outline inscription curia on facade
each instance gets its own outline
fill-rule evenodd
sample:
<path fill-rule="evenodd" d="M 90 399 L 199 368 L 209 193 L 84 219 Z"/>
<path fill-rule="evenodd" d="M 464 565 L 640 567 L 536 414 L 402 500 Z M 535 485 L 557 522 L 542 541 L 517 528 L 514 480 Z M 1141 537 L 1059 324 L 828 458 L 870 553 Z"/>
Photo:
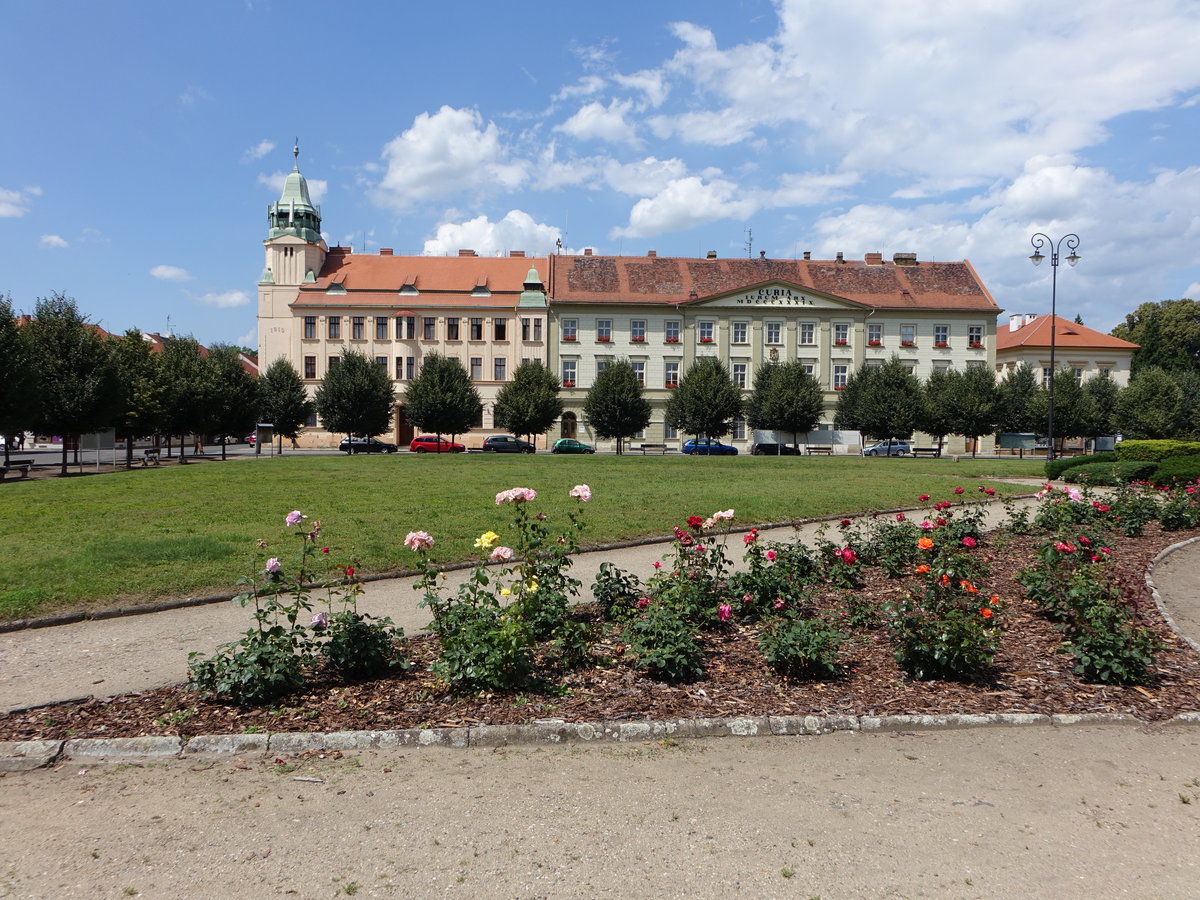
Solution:
<path fill-rule="evenodd" d="M 764 287 L 756 290 L 726 298 L 725 302 L 738 305 L 775 306 L 816 306 L 815 300 L 802 294 L 785 287 Z"/>

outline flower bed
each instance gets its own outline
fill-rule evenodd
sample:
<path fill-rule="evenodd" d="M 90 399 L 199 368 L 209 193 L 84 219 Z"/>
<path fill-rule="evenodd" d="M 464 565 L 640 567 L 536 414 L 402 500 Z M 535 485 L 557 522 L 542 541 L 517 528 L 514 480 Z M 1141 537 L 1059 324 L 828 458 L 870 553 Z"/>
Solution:
<path fill-rule="evenodd" d="M 514 524 L 506 538 L 488 531 L 476 540 L 482 567 L 455 596 L 442 596 L 436 571 L 427 565 L 422 588 L 435 623 L 430 634 L 400 639 L 384 622 L 357 615 L 354 564 L 332 561 L 318 522 L 307 526 L 298 510 L 288 517 L 302 542 L 297 563 L 270 557 L 247 584 L 246 604 L 269 611 L 300 657 L 299 680 L 262 705 L 175 688 L 0 717 L 0 739 L 271 731 L 381 729 L 437 724 L 516 723 L 549 717 L 577 721 L 708 716 L 1020 712 L 1123 712 L 1156 721 L 1199 706 L 1200 658 L 1163 624 L 1140 576 L 1161 547 L 1200 530 L 1200 513 L 1193 495 L 1131 487 L 1102 502 L 1077 489 L 1046 491 L 1034 512 L 1012 509 L 1005 530 L 981 533 L 979 508 L 973 501 L 920 499 L 922 513 L 859 517 L 832 524 L 812 546 L 765 542 L 756 532 L 732 533 L 733 509 L 678 524 L 661 560 L 647 573 L 626 573 L 608 566 L 593 587 L 597 603 L 566 605 L 577 586 L 566 572 L 591 491 L 581 484 L 572 493 L 579 505 L 557 537 L 536 510 L 536 492 L 522 487 L 500 493 L 495 502 L 513 509 Z M 320 601 L 294 593 L 295 579 L 322 566 L 329 597 Z M 437 537 L 416 530 L 404 541 L 421 559 Z M 1164 531 L 1153 516 L 1169 507 L 1178 531 Z M 728 559 L 735 549 L 745 556 L 746 571 L 734 574 Z M 333 650 L 338 626 L 345 637 Z"/>

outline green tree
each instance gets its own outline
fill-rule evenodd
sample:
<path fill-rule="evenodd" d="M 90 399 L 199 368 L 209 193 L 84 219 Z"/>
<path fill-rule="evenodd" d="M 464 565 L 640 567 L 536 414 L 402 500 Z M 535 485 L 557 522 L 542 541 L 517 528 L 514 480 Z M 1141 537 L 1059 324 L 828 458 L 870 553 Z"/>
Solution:
<path fill-rule="evenodd" d="M 461 361 L 434 353 L 423 358 L 419 375 L 410 381 L 406 390 L 404 405 L 406 419 L 421 430 L 434 433 L 440 438 L 444 434 L 452 436 L 468 431 L 481 415 L 482 405 L 479 395 Z"/>
<path fill-rule="evenodd" d="M 997 428 L 998 432 L 1019 433 L 1039 433 L 1044 427 L 1044 421 L 1037 418 L 1037 397 L 1039 389 L 1036 372 L 1027 363 L 1023 363 L 999 382 Z"/>
<path fill-rule="evenodd" d="M 953 391 L 957 389 L 957 380 L 949 370 L 935 370 L 922 386 L 922 404 L 918 427 L 922 431 L 934 437 L 939 448 L 943 445 L 945 437 L 954 432 L 953 405 Z"/>
<path fill-rule="evenodd" d="M 894 354 L 886 363 L 875 367 L 862 367 L 853 374 L 842 391 L 835 414 L 835 426 L 840 429 L 856 429 L 865 437 L 874 440 L 910 437 L 917 426 L 922 414 L 921 383 Z"/>
<path fill-rule="evenodd" d="M 1184 401 L 1183 392 L 1170 373 L 1160 368 L 1152 367 L 1143 370 L 1133 377 L 1129 386 L 1119 393 L 1116 418 L 1119 429 L 1125 437 L 1139 439 L 1156 439 L 1173 437 L 1180 430 Z"/>
<path fill-rule="evenodd" d="M 389 430 L 395 400 L 391 378 L 386 371 L 366 355 L 352 350 L 343 350 L 337 364 L 329 369 L 315 392 L 315 406 L 326 430 L 332 433 L 344 433 L 348 436 L 371 437 Z"/>
<path fill-rule="evenodd" d="M 606 439 L 615 438 L 617 442 L 617 454 L 621 454 L 623 440 L 631 437 L 649 424 L 651 416 L 651 404 L 643 397 L 642 388 L 630 363 L 625 360 L 617 360 L 598 374 L 584 401 L 583 411 L 592 429 L 598 437 Z"/>
<path fill-rule="evenodd" d="M 512 381 L 505 384 L 498 393 L 493 410 L 493 419 L 497 426 L 517 435 L 527 435 L 530 439 L 537 434 L 544 434 L 562 414 L 563 404 L 559 396 L 560 384 L 558 378 L 538 361 L 530 360 L 517 367 Z"/>
<path fill-rule="evenodd" d="M 1103 372 L 1085 381 L 1082 388 L 1081 412 L 1080 417 L 1081 435 L 1094 440 L 1102 436 L 1113 435 L 1116 431 L 1116 411 L 1120 388 L 1109 372 Z"/>
<path fill-rule="evenodd" d="M 308 418 L 315 412 L 315 405 L 309 397 L 299 374 L 288 358 L 280 357 L 269 365 L 260 382 L 263 421 L 272 424 L 274 433 L 280 438 L 280 452 L 282 452 L 284 438 L 295 441 Z"/>
<path fill-rule="evenodd" d="M 116 425 L 117 434 L 125 439 L 126 464 L 132 465 L 135 438 L 160 433 L 165 413 L 165 399 L 162 388 L 163 382 L 160 371 L 162 361 L 160 355 L 153 352 L 150 343 L 144 339 L 140 329 L 133 328 L 111 342 L 110 347 L 119 380 L 119 410 Z"/>
<path fill-rule="evenodd" d="M 1192 372 L 1175 373 L 1174 377 L 1184 397 L 1180 426 L 1180 434 L 1194 440 L 1200 437 L 1200 369 Z"/>
<path fill-rule="evenodd" d="M 212 433 L 224 435 L 239 435 L 251 430 L 256 424 L 261 406 L 261 396 L 259 380 L 247 371 L 242 362 L 240 349 L 234 346 L 219 345 L 211 348 L 209 357 L 210 383 L 213 389 L 209 427 Z M 223 440 L 221 447 L 222 460 L 226 458 L 227 445 Z"/>
<path fill-rule="evenodd" d="M 27 334 L 19 325 L 9 295 L 0 296 L 0 436 L 5 437 L 4 448 L 5 463 L 9 462 L 12 437 L 27 430 L 36 419 L 36 392 L 34 382 L 34 373 L 28 349 Z"/>
<path fill-rule="evenodd" d="M 707 439 L 719 439 L 731 431 L 733 421 L 741 415 L 743 407 L 742 390 L 733 382 L 728 370 L 720 360 L 714 357 L 702 357 L 693 363 L 668 399 L 665 412 L 666 422 L 684 433 Z"/>
<path fill-rule="evenodd" d="M 961 372 L 955 370 L 951 374 L 951 388 L 949 400 L 950 418 L 953 424 L 953 432 L 973 441 L 973 456 L 977 455 L 978 439 L 981 435 L 994 433 L 998 417 L 998 406 L 999 394 L 994 371 L 984 366 L 972 366 Z"/>
<path fill-rule="evenodd" d="M 212 416 L 213 395 L 209 365 L 201 347 L 193 337 L 171 337 L 165 341 L 158 373 L 161 380 L 157 390 L 164 399 L 164 413 L 159 432 L 167 441 L 170 456 L 170 438 L 178 435 L 180 442 L 180 458 L 185 456 L 184 444 L 186 434 L 201 435 Z"/>
<path fill-rule="evenodd" d="M 1082 385 L 1071 368 L 1062 368 L 1056 372 L 1053 380 L 1054 386 L 1054 417 L 1053 426 L 1056 449 L 1060 449 L 1067 438 L 1081 436 L 1085 429 Z M 1045 433 L 1049 424 L 1049 388 L 1043 385 L 1039 390 L 1034 400 L 1033 406 L 1038 424 L 1037 433 Z"/>
<path fill-rule="evenodd" d="M 74 300 L 56 292 L 49 298 L 37 299 L 33 320 L 28 325 L 28 343 L 35 382 L 35 390 L 39 399 L 37 423 L 40 433 L 63 436 L 61 475 L 67 475 L 67 438 L 97 431 L 114 425 L 118 416 L 119 382 L 109 349 L 95 327 L 81 315 Z"/>
<path fill-rule="evenodd" d="M 817 379 L 806 371 L 803 364 L 795 361 L 783 364 L 769 364 L 761 367 L 755 377 L 753 391 L 745 403 L 747 422 L 752 429 L 768 430 L 793 434 L 793 444 L 798 445 L 798 433 L 810 431 L 819 424 L 824 408 L 823 392 Z"/>
<path fill-rule="evenodd" d="M 1114 336 L 1140 345 L 1134 353 L 1131 370 L 1134 375 L 1146 368 L 1156 367 L 1171 371 L 1189 371 L 1200 367 L 1200 303 L 1187 298 L 1140 304 L 1134 312 L 1127 315 L 1124 323 L 1119 324 L 1111 331 Z"/>

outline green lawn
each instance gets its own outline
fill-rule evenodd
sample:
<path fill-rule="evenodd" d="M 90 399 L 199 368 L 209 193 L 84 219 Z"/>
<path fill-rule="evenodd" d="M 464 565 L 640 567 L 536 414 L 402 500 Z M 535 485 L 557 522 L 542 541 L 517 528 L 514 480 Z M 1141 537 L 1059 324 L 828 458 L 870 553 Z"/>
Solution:
<path fill-rule="evenodd" d="M 615 456 L 405 456 L 292 457 L 240 460 L 96 476 L 12 482 L 0 487 L 0 619 L 11 619 L 68 607 L 230 591 L 237 576 L 261 570 L 266 556 L 289 557 L 295 549 L 282 520 L 294 508 L 324 523 L 325 542 L 360 559 L 362 571 L 390 571 L 410 567 L 414 557 L 401 543 L 409 530 L 426 530 L 436 538 L 436 559 L 447 562 L 471 558 L 473 540 L 489 528 L 505 536 L 510 512 L 494 505 L 495 493 L 518 485 L 539 491 L 536 508 L 553 517 L 571 503 L 566 494 L 574 484 L 589 483 L 595 498 L 587 505 L 585 542 L 596 543 L 665 533 L 688 516 L 733 507 L 741 525 L 916 505 L 919 493 L 950 499 L 957 484 L 967 487 L 966 499 L 977 495 L 978 478 L 991 475 L 1040 476 L 1043 463 L 1031 461 L 761 457 L 713 458 Z M 1000 493 L 1029 489 L 996 484 Z"/>

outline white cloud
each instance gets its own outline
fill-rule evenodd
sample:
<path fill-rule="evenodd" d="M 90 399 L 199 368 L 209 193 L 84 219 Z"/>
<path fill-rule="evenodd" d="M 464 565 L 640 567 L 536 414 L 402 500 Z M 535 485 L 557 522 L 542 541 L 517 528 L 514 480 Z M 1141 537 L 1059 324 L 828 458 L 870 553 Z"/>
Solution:
<path fill-rule="evenodd" d="M 234 290 L 221 293 L 210 292 L 194 298 L 195 302 L 201 305 L 219 309 L 228 309 L 246 306 L 253 302 L 252 298 L 246 291 Z"/>
<path fill-rule="evenodd" d="M 41 192 L 39 188 L 26 188 L 19 190 L 12 190 L 0 188 L 0 217 L 11 218 L 24 216 L 29 210 L 29 195 L 39 195 Z"/>
<path fill-rule="evenodd" d="M 641 199 L 631 209 L 627 226 L 611 229 L 611 237 L 646 237 L 690 228 L 724 218 L 745 219 L 757 208 L 755 201 L 744 196 L 734 183 L 721 179 L 712 179 L 706 182 L 696 175 L 670 181 L 655 197 Z"/>
<path fill-rule="evenodd" d="M 654 195 L 661 191 L 670 183 L 687 175 L 687 168 L 683 161 L 677 158 L 661 160 L 651 156 L 635 162 L 622 164 L 610 159 L 603 166 L 604 177 L 607 184 L 615 190 L 628 195 Z"/>
<path fill-rule="evenodd" d="M 258 334 L 257 327 L 253 327 L 235 340 L 235 346 L 241 347 L 258 348 Z"/>
<path fill-rule="evenodd" d="M 201 101 L 211 101 L 211 95 L 201 87 L 195 86 L 190 86 L 180 93 L 179 100 L 182 106 L 191 106 Z"/>
<path fill-rule="evenodd" d="M 530 255 L 544 255 L 554 251 L 555 243 L 561 236 L 560 230 L 553 226 L 538 223 L 528 214 L 520 210 L 512 210 L 499 221 L 491 222 L 485 215 L 460 223 L 447 222 L 438 227 L 435 237 L 424 242 L 423 254 L 428 255 L 455 255 L 459 249 L 472 249 L 485 257 L 512 250 L 524 250 Z"/>
<path fill-rule="evenodd" d="M 260 174 L 257 179 L 258 183 L 267 186 L 277 199 L 282 192 L 288 173 L 282 172 L 276 172 L 269 175 Z M 310 200 L 314 204 L 321 204 L 328 190 L 328 184 L 327 180 L 304 177 L 309 189 Z"/>
<path fill-rule="evenodd" d="M 629 75 L 613 75 L 613 81 L 626 88 L 640 93 L 649 107 L 658 107 L 667 99 L 670 89 L 664 74 L 661 70 L 645 70 Z"/>
<path fill-rule="evenodd" d="M 180 267 L 169 265 L 157 265 L 149 270 L 151 276 L 157 279 L 165 281 L 181 282 L 191 280 L 192 277 L 187 270 Z"/>
<path fill-rule="evenodd" d="M 39 240 L 39 246 L 46 248 L 64 248 L 69 246 L 68 241 L 56 234 L 43 234 Z"/>
<path fill-rule="evenodd" d="M 596 139 L 614 143 L 623 143 L 635 146 L 640 143 L 634 128 L 627 119 L 633 105 L 631 101 L 614 99 L 606 106 L 597 102 L 591 102 L 580 108 L 576 113 L 563 123 L 555 127 L 555 131 L 567 134 L 579 140 Z"/>
<path fill-rule="evenodd" d="M 263 158 L 273 151 L 277 145 L 270 140 L 264 139 L 246 150 L 243 155 L 243 162 L 247 162 L 259 160 Z"/>
<path fill-rule="evenodd" d="M 780 177 L 779 185 L 771 194 L 770 204 L 776 206 L 808 206 L 826 202 L 845 196 L 848 189 L 861 181 L 861 177 L 854 173 L 843 172 L 823 174 L 812 173 L 800 174 L 785 174 Z"/>
<path fill-rule="evenodd" d="M 574 84 L 563 87 L 551 98 L 555 101 L 559 101 L 579 97 L 591 96 L 602 90 L 606 84 L 605 79 L 596 75 L 585 75 Z"/>
<path fill-rule="evenodd" d="M 511 191 L 527 181 L 529 165 L 525 160 L 510 161 L 498 127 L 490 121 L 486 126 L 477 110 L 443 107 L 433 114 L 423 113 L 415 118 L 411 127 L 386 145 L 382 154 L 386 168 L 383 177 L 370 193 L 373 200 L 379 205 L 399 211 L 418 203 L 468 190 Z"/>

